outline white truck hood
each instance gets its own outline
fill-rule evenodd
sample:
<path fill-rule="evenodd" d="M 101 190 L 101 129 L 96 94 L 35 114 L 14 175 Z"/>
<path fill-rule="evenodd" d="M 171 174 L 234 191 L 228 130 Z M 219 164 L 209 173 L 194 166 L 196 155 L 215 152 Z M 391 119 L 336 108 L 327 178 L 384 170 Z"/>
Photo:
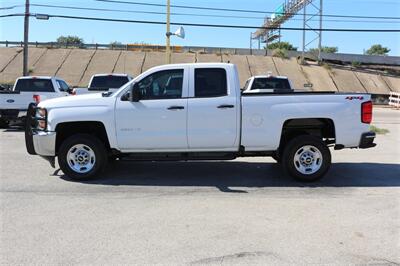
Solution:
<path fill-rule="evenodd" d="M 64 107 L 70 107 L 89 106 L 93 106 L 104 105 L 105 101 L 109 100 L 111 98 L 109 97 L 104 97 L 103 98 L 102 93 L 96 93 L 92 94 L 87 94 L 83 95 L 75 96 L 62 97 L 53 99 L 46 100 L 38 104 L 39 107 L 48 109 Z"/>

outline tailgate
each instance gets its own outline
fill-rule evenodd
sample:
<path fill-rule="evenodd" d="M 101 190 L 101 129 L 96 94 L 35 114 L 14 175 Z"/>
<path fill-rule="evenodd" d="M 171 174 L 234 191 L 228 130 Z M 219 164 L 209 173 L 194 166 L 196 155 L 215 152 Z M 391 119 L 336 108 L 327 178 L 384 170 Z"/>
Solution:
<path fill-rule="evenodd" d="M 3 109 L 12 109 L 23 110 L 27 110 L 28 108 L 29 103 L 33 102 L 33 94 L 31 93 L 22 93 L 18 94 L 0 94 L 0 108 Z"/>

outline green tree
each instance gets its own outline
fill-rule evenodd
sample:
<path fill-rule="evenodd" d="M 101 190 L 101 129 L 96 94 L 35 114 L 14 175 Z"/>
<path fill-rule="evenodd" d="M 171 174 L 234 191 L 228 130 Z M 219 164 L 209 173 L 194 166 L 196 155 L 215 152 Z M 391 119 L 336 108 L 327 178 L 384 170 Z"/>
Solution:
<path fill-rule="evenodd" d="M 57 42 L 61 44 L 76 45 L 80 45 L 84 44 L 84 43 L 83 39 L 78 37 L 79 36 L 73 36 L 67 35 L 69 36 L 61 36 L 57 38 Z"/>
<path fill-rule="evenodd" d="M 288 50 L 297 51 L 297 47 L 295 47 L 291 44 L 288 42 L 276 42 L 267 45 L 267 49 L 273 50 L 277 49 Z"/>
<path fill-rule="evenodd" d="M 387 55 L 390 51 L 391 50 L 386 47 L 384 47 L 380 44 L 373 44 L 366 52 L 366 54 L 371 55 Z"/>

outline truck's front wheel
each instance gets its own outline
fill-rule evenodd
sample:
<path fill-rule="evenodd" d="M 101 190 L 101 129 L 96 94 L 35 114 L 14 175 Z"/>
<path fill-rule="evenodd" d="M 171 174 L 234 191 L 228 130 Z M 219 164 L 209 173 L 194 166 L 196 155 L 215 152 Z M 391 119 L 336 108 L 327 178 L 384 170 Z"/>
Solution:
<path fill-rule="evenodd" d="M 318 180 L 323 177 L 330 167 L 331 161 L 331 155 L 329 149 L 323 141 L 315 136 L 304 135 L 292 139 L 285 147 L 282 158 L 282 165 L 288 174 L 297 180 L 304 182 L 310 182 Z"/>
<path fill-rule="evenodd" d="M 100 173 L 105 169 L 107 162 L 107 154 L 104 146 L 99 139 L 91 135 L 85 134 L 78 134 L 70 137 L 61 144 L 58 155 L 58 162 L 61 169 L 66 175 L 72 179 L 81 181 L 95 178 Z"/>

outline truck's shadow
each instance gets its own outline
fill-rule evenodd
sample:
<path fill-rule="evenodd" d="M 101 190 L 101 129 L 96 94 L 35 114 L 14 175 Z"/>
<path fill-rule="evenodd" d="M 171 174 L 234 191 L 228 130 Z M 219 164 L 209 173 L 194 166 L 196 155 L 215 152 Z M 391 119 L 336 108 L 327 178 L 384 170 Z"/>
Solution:
<path fill-rule="evenodd" d="M 89 184 L 93 184 L 117 186 L 121 185 L 140 186 L 207 186 L 216 187 L 225 192 L 246 192 L 234 188 L 269 187 L 379 187 L 400 186 L 400 164 L 370 163 L 334 163 L 327 175 L 320 181 L 312 183 L 305 183 L 297 182 L 284 175 L 279 165 L 274 163 L 263 163 L 251 162 L 231 161 L 229 162 L 116 162 L 111 165 L 101 178 L 91 181 L 83 182 Z M 64 180 L 71 181 L 67 176 L 61 176 Z"/>

